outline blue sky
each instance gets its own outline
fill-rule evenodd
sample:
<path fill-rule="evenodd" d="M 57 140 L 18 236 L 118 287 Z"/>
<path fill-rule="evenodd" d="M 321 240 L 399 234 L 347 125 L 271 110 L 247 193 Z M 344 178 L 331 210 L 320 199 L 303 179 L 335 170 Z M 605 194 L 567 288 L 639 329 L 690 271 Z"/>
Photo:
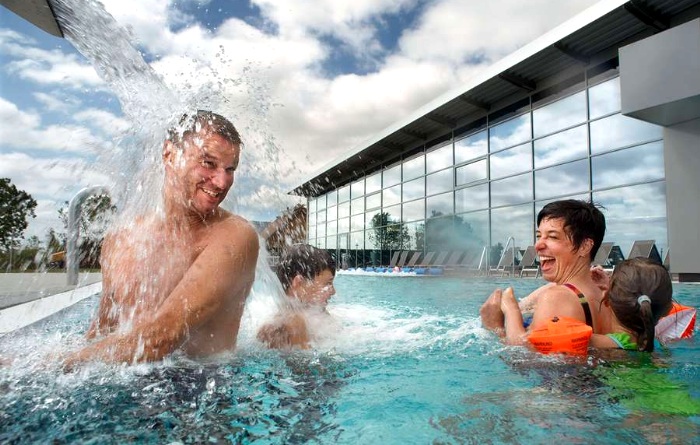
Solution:
<path fill-rule="evenodd" d="M 214 0 L 104 0 L 104 7 L 130 34 L 133 43 L 172 91 L 215 105 L 236 123 L 246 143 L 245 167 L 234 186 L 231 209 L 252 220 L 269 220 L 294 202 L 285 193 L 328 162 L 445 92 L 458 87 L 478 72 L 594 4 L 594 0 L 502 0 L 476 1 L 454 0 L 262 0 L 240 1 Z M 104 162 L 104 154 L 120 150 L 124 133 L 133 123 L 123 116 L 119 101 L 89 63 L 67 40 L 52 37 L 0 6 L 0 177 L 7 177 L 38 200 L 37 217 L 26 233 L 43 238 L 48 227 L 63 229 L 56 210 L 84 186 L 100 184 L 113 185 L 119 166 Z"/>

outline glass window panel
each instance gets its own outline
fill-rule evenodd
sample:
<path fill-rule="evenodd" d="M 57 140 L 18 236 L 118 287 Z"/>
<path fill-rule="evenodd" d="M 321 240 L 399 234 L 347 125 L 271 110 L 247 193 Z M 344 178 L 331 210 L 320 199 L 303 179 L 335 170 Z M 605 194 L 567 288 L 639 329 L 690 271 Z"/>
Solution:
<path fill-rule="evenodd" d="M 491 226 L 491 243 L 495 247 L 499 242 L 504 248 L 509 237 L 514 237 L 514 245 L 523 249 L 534 244 L 534 235 L 535 229 L 534 224 L 533 207 L 531 203 L 523 205 L 493 209 L 491 212 L 491 220 L 493 223 Z M 497 264 L 499 258 L 490 258 L 491 264 Z"/>
<path fill-rule="evenodd" d="M 312 198 L 310 199 L 309 200 L 309 212 L 316 212 L 317 210 L 317 202 L 316 198 Z"/>
<path fill-rule="evenodd" d="M 535 171 L 535 195 L 536 199 L 540 199 L 583 192 L 589 189 L 589 164 L 587 159 L 577 161 L 541 170 Z"/>
<path fill-rule="evenodd" d="M 439 172 L 431 174 L 426 177 L 427 187 L 427 195 L 430 195 L 454 189 L 454 183 L 453 170 L 454 169 L 450 168 Z"/>
<path fill-rule="evenodd" d="M 358 198 L 351 201 L 351 214 L 354 215 L 361 213 L 363 213 L 365 209 L 364 206 L 364 198 Z"/>
<path fill-rule="evenodd" d="M 409 202 L 403 204 L 403 221 L 405 222 L 419 220 L 423 220 L 425 217 L 425 207 L 424 200 L 420 198 L 420 200 Z"/>
<path fill-rule="evenodd" d="M 403 201 L 406 201 L 415 199 L 420 198 L 425 196 L 425 179 L 422 177 L 417 179 L 403 184 Z"/>
<path fill-rule="evenodd" d="M 364 230 L 364 226 L 365 218 L 364 213 L 357 215 L 351 217 L 351 227 L 350 227 L 352 231 L 360 230 Z"/>
<path fill-rule="evenodd" d="M 593 189 L 605 188 L 634 183 L 663 179 L 665 174 L 664 167 L 663 143 L 660 141 L 614 152 L 592 157 Z"/>
<path fill-rule="evenodd" d="M 368 194 L 377 191 L 381 189 L 381 172 L 378 172 L 366 177 L 365 193 Z"/>
<path fill-rule="evenodd" d="M 467 251 L 471 258 L 478 262 L 483 247 L 488 245 L 489 231 L 489 210 L 484 210 L 480 211 L 458 215 L 456 222 L 456 229 L 459 236 L 459 241 L 460 249 Z"/>
<path fill-rule="evenodd" d="M 582 91 L 537 109 L 533 110 L 533 123 L 534 137 L 538 137 L 555 132 L 574 125 L 585 122 L 587 118 L 586 101 L 585 91 Z"/>
<path fill-rule="evenodd" d="M 369 229 L 376 226 L 375 225 L 375 224 L 379 224 L 381 225 L 384 221 L 384 220 L 380 211 L 375 211 L 377 212 L 367 212 L 365 215 L 365 228 Z"/>
<path fill-rule="evenodd" d="M 365 191 L 364 189 L 365 183 L 364 178 L 361 179 L 351 184 L 351 198 L 354 199 L 364 195 Z"/>
<path fill-rule="evenodd" d="M 330 249 L 333 250 L 337 249 L 337 237 L 335 236 L 328 236 L 326 239 L 326 249 Z"/>
<path fill-rule="evenodd" d="M 390 187 L 397 184 L 401 183 L 401 166 L 400 164 L 389 168 L 383 171 L 383 187 Z"/>
<path fill-rule="evenodd" d="M 395 206 L 384 208 L 383 211 L 387 215 L 387 219 L 392 222 L 400 222 L 401 220 L 401 206 L 399 205 L 395 205 Z"/>
<path fill-rule="evenodd" d="M 476 186 L 460 189 L 455 192 L 456 196 L 455 203 L 456 209 L 456 213 L 468 212 L 474 210 L 485 209 L 489 207 L 488 200 L 489 199 L 488 192 L 488 184 L 482 184 Z"/>
<path fill-rule="evenodd" d="M 381 206 L 381 198 L 382 194 L 380 193 L 376 193 L 373 195 L 367 196 L 366 199 L 366 209 L 372 209 L 377 208 Z"/>
<path fill-rule="evenodd" d="M 326 228 L 325 224 L 321 224 L 317 225 L 317 232 L 316 234 L 318 239 L 325 238 L 326 234 Z"/>
<path fill-rule="evenodd" d="M 490 160 L 491 179 L 499 178 L 532 169 L 532 158 L 531 143 L 528 143 L 491 155 Z"/>
<path fill-rule="evenodd" d="M 453 206 L 453 201 L 454 199 L 453 192 L 450 192 L 442 194 L 433 196 L 426 199 L 426 208 L 428 216 L 447 215 L 451 215 L 454 213 Z"/>
<path fill-rule="evenodd" d="M 535 168 L 540 168 L 576 159 L 584 158 L 588 156 L 587 132 L 587 126 L 583 125 L 578 127 L 562 132 L 534 141 L 534 162 Z"/>
<path fill-rule="evenodd" d="M 586 201 L 587 202 L 591 200 L 590 194 L 588 192 L 582 194 L 572 195 L 560 197 L 538 201 L 536 201 L 535 206 L 536 212 L 538 212 L 548 203 L 557 201 L 562 200 L 570 199 Z"/>
<path fill-rule="evenodd" d="M 626 146 L 633 145 L 662 138 L 662 127 L 618 114 L 589 123 L 590 124 L 591 142 L 591 152 L 595 154 Z"/>
<path fill-rule="evenodd" d="M 374 251 L 381 248 L 380 244 L 381 238 L 377 237 L 374 230 L 367 230 L 365 233 L 365 249 Z M 380 265 L 375 253 L 371 252 L 369 256 L 370 260 L 370 265 L 374 266 L 378 266 Z"/>
<path fill-rule="evenodd" d="M 326 222 L 326 212 L 324 209 L 323 211 L 319 211 L 317 214 L 317 224 L 321 224 Z"/>
<path fill-rule="evenodd" d="M 529 173 L 505 179 L 491 182 L 491 199 L 493 207 L 504 205 L 516 204 L 532 200 L 532 174 Z"/>
<path fill-rule="evenodd" d="M 322 238 L 317 238 L 316 242 L 315 247 L 322 249 L 324 249 L 327 247 L 325 246 L 326 238 L 324 237 Z"/>
<path fill-rule="evenodd" d="M 665 181 L 655 183 L 638 185 L 597 192 L 593 194 L 594 201 L 605 207 L 604 212 L 606 220 L 606 233 L 605 240 L 620 246 L 623 254 L 627 257 L 635 240 L 654 239 L 658 249 L 666 250 L 668 246 L 667 237 L 666 204 L 666 196 Z"/>
<path fill-rule="evenodd" d="M 350 203 L 351 202 L 347 201 L 343 203 L 342 203 L 337 206 L 338 210 L 338 218 L 341 218 L 346 217 L 350 215 Z"/>
<path fill-rule="evenodd" d="M 317 218 L 316 213 L 309 213 L 309 225 L 315 225 L 317 221 Z"/>
<path fill-rule="evenodd" d="M 316 235 L 316 227 L 317 226 L 313 225 L 309 227 L 308 231 L 308 235 L 309 239 L 315 239 Z"/>
<path fill-rule="evenodd" d="M 338 215 L 337 209 L 338 210 L 337 206 L 332 206 L 334 207 L 329 207 L 327 210 L 327 220 L 329 221 L 333 221 L 337 219 Z"/>
<path fill-rule="evenodd" d="M 617 77 L 592 87 L 589 90 L 590 114 L 590 119 L 594 119 L 608 114 L 620 111 L 621 107 L 620 81 L 619 77 Z"/>
<path fill-rule="evenodd" d="M 326 228 L 326 234 L 329 235 L 334 235 L 338 233 L 337 228 L 337 221 L 332 221 L 327 223 Z"/>
<path fill-rule="evenodd" d="M 351 249 L 357 250 L 361 250 L 364 249 L 364 232 L 352 232 L 351 235 L 350 243 Z"/>
<path fill-rule="evenodd" d="M 325 210 L 326 206 L 326 195 L 321 195 L 323 196 L 318 197 L 316 201 L 316 210 L 318 211 Z"/>
<path fill-rule="evenodd" d="M 486 159 L 482 159 L 456 168 L 456 183 L 458 186 L 473 182 L 487 179 L 487 163 Z"/>
<path fill-rule="evenodd" d="M 530 114 L 528 113 L 512 119 L 490 128 L 489 132 L 490 150 L 492 152 L 524 142 L 531 139 L 530 120 Z"/>
<path fill-rule="evenodd" d="M 403 180 L 406 181 L 413 179 L 417 177 L 425 174 L 424 161 L 424 155 L 420 155 L 420 156 L 404 162 L 403 167 Z"/>
<path fill-rule="evenodd" d="M 401 184 L 383 190 L 382 194 L 383 206 L 385 207 L 400 203 L 401 201 Z"/>
<path fill-rule="evenodd" d="M 488 152 L 488 148 L 487 131 L 485 130 L 475 134 L 459 140 L 455 142 L 455 163 L 457 164 L 486 155 Z"/>
<path fill-rule="evenodd" d="M 443 169 L 453 165 L 453 148 L 451 143 L 440 148 L 434 150 L 426 154 L 426 167 L 428 173 Z"/>
<path fill-rule="evenodd" d="M 337 191 L 332 191 L 327 194 L 327 206 L 329 206 L 329 207 L 337 204 L 337 195 L 338 195 Z"/>
<path fill-rule="evenodd" d="M 338 189 L 338 201 L 340 202 L 344 202 L 349 200 L 350 198 L 350 187 L 348 186 L 341 187 L 343 188 Z"/>
<path fill-rule="evenodd" d="M 425 224 L 421 221 L 422 222 L 417 222 L 405 224 L 406 232 L 406 237 L 404 241 L 404 248 L 411 250 L 423 250 L 424 246 L 425 232 Z"/>
<path fill-rule="evenodd" d="M 345 217 L 347 218 L 342 218 L 338 220 L 338 233 L 346 233 L 350 231 L 350 218 Z"/>

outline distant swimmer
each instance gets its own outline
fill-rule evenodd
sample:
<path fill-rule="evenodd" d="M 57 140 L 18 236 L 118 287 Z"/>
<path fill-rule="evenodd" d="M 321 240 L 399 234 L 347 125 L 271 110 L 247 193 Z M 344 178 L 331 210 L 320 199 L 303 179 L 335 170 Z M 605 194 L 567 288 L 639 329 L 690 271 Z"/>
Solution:
<path fill-rule="evenodd" d="M 234 183 L 234 175 L 239 163 L 241 140 L 233 124 L 222 116 L 209 111 L 198 111 L 194 116 L 184 115 L 178 127 L 171 129 L 164 143 L 162 157 L 164 165 L 163 212 L 152 212 L 110 231 L 105 238 L 102 250 L 103 291 L 98 311 L 87 333 L 92 343 L 64 358 L 64 367 L 69 369 L 82 362 L 91 361 L 126 363 L 156 361 L 179 349 L 190 356 L 208 356 L 235 348 L 245 301 L 254 281 L 259 248 L 258 236 L 249 222 L 219 207 Z"/>
<path fill-rule="evenodd" d="M 305 349 L 309 348 L 315 332 L 312 326 L 318 323 L 327 325 L 330 319 L 327 309 L 328 300 L 336 293 L 333 283 L 335 275 L 335 262 L 327 251 L 315 248 L 309 245 L 294 245 L 289 247 L 283 252 L 278 266 L 277 273 L 289 302 L 289 307 L 277 313 L 272 321 L 266 324 L 258 331 L 257 338 L 269 347 L 277 349 L 300 348 Z"/>

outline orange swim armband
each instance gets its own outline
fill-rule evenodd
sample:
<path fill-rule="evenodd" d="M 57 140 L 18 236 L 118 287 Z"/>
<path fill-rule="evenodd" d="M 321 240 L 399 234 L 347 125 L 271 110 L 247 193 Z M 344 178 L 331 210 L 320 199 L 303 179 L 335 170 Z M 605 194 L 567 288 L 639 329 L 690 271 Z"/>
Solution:
<path fill-rule="evenodd" d="M 528 338 L 529 342 L 534 346 L 537 351 L 544 354 L 559 353 L 574 355 L 586 355 L 588 347 L 593 331 L 591 327 L 576 319 L 568 317 L 554 317 L 545 324 L 531 331 Z"/>

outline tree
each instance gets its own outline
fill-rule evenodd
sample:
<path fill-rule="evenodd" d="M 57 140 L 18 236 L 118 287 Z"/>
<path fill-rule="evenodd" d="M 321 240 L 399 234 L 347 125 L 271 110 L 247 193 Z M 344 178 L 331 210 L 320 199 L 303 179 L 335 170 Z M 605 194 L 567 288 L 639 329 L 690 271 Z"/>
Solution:
<path fill-rule="evenodd" d="M 29 194 L 22 190 L 18 190 L 14 184 L 12 184 L 9 178 L 0 178 L 0 249 L 4 252 L 19 245 L 20 240 L 23 239 L 23 233 L 27 227 L 29 218 L 36 218 L 35 211 L 37 203 Z"/>
<path fill-rule="evenodd" d="M 399 221 L 392 220 L 389 213 L 381 212 L 374 215 L 370 223 L 373 230 L 369 235 L 370 240 L 381 250 L 399 250 L 403 248 L 404 242 L 408 237 L 408 231 L 404 224 Z"/>

